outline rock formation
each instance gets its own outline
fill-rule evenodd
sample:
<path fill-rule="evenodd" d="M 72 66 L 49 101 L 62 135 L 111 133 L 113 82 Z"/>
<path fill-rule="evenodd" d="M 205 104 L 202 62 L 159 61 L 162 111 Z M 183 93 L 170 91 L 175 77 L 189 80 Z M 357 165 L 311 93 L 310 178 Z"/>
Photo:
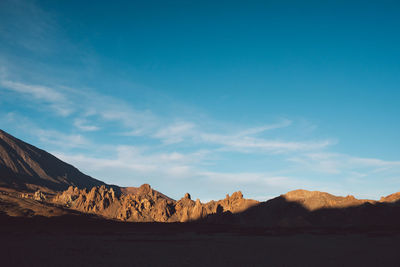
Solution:
<path fill-rule="evenodd" d="M 381 197 L 380 199 L 380 203 L 381 202 L 391 203 L 396 202 L 400 200 L 400 192 L 396 192 L 398 193 L 394 193 L 389 195 L 385 197 Z"/>
<path fill-rule="evenodd" d="M 39 190 L 38 190 L 34 193 L 33 198 L 34 200 L 39 201 L 44 201 L 46 200 L 46 196 Z"/>
<path fill-rule="evenodd" d="M 85 189 L 80 189 L 71 186 L 65 191 L 56 195 L 53 199 L 53 203 L 59 204 L 83 212 L 92 213 L 109 218 L 125 221 L 146 222 L 184 222 L 193 221 L 206 218 L 209 215 L 226 212 L 234 213 L 242 211 L 259 202 L 252 200 L 244 199 L 241 192 L 236 192 L 222 200 L 218 201 L 212 201 L 204 204 L 198 199 L 195 201 L 191 200 L 190 194 L 186 193 L 184 197 L 177 202 L 159 193 L 151 188 L 149 184 L 144 184 L 132 193 L 128 194 L 123 193 L 118 197 L 113 189 L 104 186 L 94 187 L 89 191 Z"/>

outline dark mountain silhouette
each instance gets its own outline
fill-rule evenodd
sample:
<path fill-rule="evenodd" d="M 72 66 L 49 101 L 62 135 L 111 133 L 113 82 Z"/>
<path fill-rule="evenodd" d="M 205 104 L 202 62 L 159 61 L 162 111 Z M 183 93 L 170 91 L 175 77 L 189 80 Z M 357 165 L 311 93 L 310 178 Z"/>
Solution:
<path fill-rule="evenodd" d="M 64 162 L 47 152 L 20 140 L 5 132 L 0 129 L 0 186 L 30 191 L 38 189 L 45 191 L 60 191 L 65 190 L 70 186 L 76 186 L 80 188 L 90 188 L 97 186 L 105 185 L 105 183 L 82 173 L 76 168 L 71 165 Z"/>

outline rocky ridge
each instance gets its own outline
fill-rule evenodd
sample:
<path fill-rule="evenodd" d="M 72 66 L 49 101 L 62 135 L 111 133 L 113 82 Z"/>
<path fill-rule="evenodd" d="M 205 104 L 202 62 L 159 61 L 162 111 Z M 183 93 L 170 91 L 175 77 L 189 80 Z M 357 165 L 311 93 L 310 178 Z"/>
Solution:
<path fill-rule="evenodd" d="M 241 192 L 236 192 L 222 200 L 203 203 L 198 199 L 194 202 L 188 193 L 178 201 L 173 200 L 154 190 L 148 184 L 144 184 L 136 190 L 135 194 L 123 194 L 117 195 L 112 188 L 107 188 L 106 186 L 94 187 L 90 190 L 77 188 L 71 186 L 65 191 L 56 195 L 51 202 L 86 213 L 91 213 L 103 216 L 107 218 L 116 219 L 124 221 L 147 222 L 182 222 L 193 221 L 203 219 L 209 215 L 221 213 L 237 213 L 257 204 L 259 202 L 254 200 L 244 199 Z"/>
<path fill-rule="evenodd" d="M 318 191 L 295 190 L 265 202 L 260 202 L 249 199 L 245 199 L 240 191 L 227 195 L 225 199 L 203 203 L 198 198 L 196 201 L 192 200 L 190 194 L 186 193 L 184 197 L 176 201 L 152 189 L 147 183 L 126 193 L 117 194 L 113 189 L 105 186 L 94 187 L 90 190 L 80 189 L 71 186 L 65 191 L 56 195 L 52 200 L 52 203 L 85 213 L 95 214 L 110 219 L 132 222 L 184 222 L 197 221 L 230 224 L 238 224 L 250 226 L 285 227 L 306 227 L 317 226 L 324 227 L 362 225 L 390 225 L 400 220 L 398 213 L 398 203 L 400 192 L 386 197 L 382 197 L 380 201 L 357 199 L 353 196 L 341 197 Z"/>
<path fill-rule="evenodd" d="M 285 199 L 290 202 L 295 202 L 301 204 L 305 208 L 310 211 L 312 211 L 324 208 L 344 208 L 361 205 L 365 203 L 377 203 L 373 200 L 361 199 L 357 199 L 353 196 L 349 195 L 345 197 L 340 196 L 336 196 L 325 192 L 315 191 L 311 191 L 300 189 L 291 191 L 281 196 Z"/>
<path fill-rule="evenodd" d="M 400 199 L 400 192 L 395 192 L 397 193 L 394 193 L 384 197 L 381 197 L 379 202 L 393 203 L 399 201 Z"/>

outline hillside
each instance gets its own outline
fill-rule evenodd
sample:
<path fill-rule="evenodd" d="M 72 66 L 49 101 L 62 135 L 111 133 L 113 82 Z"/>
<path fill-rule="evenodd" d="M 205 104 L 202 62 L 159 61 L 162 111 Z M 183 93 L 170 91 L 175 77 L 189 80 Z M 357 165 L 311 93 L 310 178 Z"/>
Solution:
<path fill-rule="evenodd" d="M 97 186 L 105 185 L 105 183 L 82 173 L 76 168 L 69 164 L 62 161 L 49 153 L 34 146 L 24 142 L 1 130 L 0 131 L 0 187 L 12 188 L 20 190 L 33 191 L 37 189 L 44 191 L 60 191 L 65 190 L 70 186 L 75 186 L 81 188 L 90 188 Z"/>

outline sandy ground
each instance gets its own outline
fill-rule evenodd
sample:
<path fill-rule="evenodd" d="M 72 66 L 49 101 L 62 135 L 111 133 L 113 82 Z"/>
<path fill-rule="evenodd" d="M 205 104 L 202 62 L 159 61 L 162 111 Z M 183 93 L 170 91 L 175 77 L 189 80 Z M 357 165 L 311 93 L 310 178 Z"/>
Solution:
<path fill-rule="evenodd" d="M 81 226 L 75 222 L 59 224 L 47 221 L 17 223 L 3 219 L 0 232 L 1 241 L 0 250 L 1 266 L 193 266 L 400 266 L 400 234 L 386 232 L 374 233 L 322 233 L 270 232 L 262 230 L 252 231 L 243 231 L 236 229 L 227 230 L 222 226 L 190 226 L 178 224 L 164 226 L 157 224 L 123 224 L 89 222 Z"/>

